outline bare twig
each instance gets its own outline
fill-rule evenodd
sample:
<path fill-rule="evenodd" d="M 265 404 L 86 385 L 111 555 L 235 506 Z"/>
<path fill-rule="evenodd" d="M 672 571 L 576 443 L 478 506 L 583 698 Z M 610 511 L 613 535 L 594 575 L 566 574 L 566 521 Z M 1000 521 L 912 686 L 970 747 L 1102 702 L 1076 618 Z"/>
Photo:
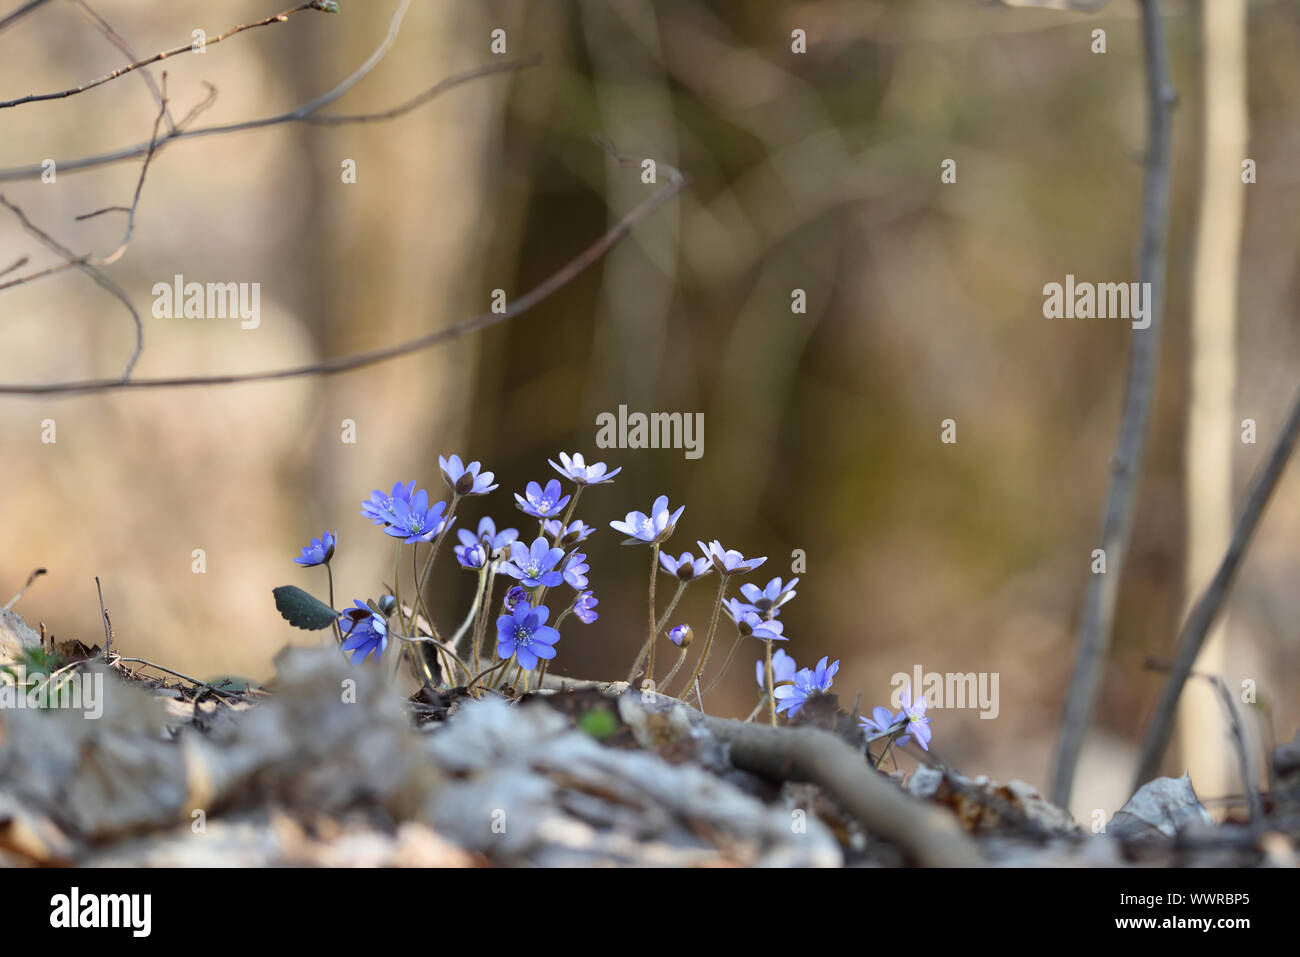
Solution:
<path fill-rule="evenodd" d="M 504 312 L 480 314 L 455 325 L 395 345 L 300 366 L 254 373 L 124 380 L 98 379 L 31 385 L 0 384 L 0 395 L 80 395 L 117 391 L 188 387 L 271 381 L 343 373 L 437 346 L 516 318 L 550 297 L 595 263 L 638 224 L 690 183 L 688 178 L 667 184 L 627 214 L 595 242 L 526 294 L 513 300 Z"/>
<path fill-rule="evenodd" d="M 47 569 L 43 568 L 37 568 L 31 572 L 23 587 L 2 607 L 6 610 L 11 609 L 25 594 L 34 582 L 41 576 L 47 574 Z"/>
<path fill-rule="evenodd" d="M 0 31 L 2 31 L 49 1 L 50 0 L 29 0 L 9 14 L 0 19 Z"/>
<path fill-rule="evenodd" d="M 123 290 L 84 257 L 79 256 L 55 240 L 42 229 L 31 222 L 21 208 L 11 204 L 1 192 L 0 203 L 18 218 L 23 228 L 65 259 L 66 268 L 77 268 L 84 272 L 95 282 L 120 301 L 130 314 L 134 323 L 135 342 L 120 379 L 114 381 L 123 382 L 127 381 L 143 349 L 143 324 L 139 314 Z M 57 270 L 45 270 L 40 275 L 48 275 Z M 20 282 L 15 280 L 0 289 Z"/>
<path fill-rule="evenodd" d="M 1300 437 L 1300 394 L 1298 392 L 1276 443 L 1262 469 L 1254 479 L 1234 528 L 1228 548 L 1215 575 L 1193 608 L 1183 626 L 1175 659 L 1170 668 L 1170 676 L 1147 731 L 1139 761 L 1135 782 L 1135 789 L 1155 775 L 1172 732 L 1173 720 L 1179 698 L 1204 641 L 1226 600 L 1246 551 L 1271 496 Z"/>
<path fill-rule="evenodd" d="M 102 587 L 99 577 L 95 576 L 95 581 L 97 588 L 99 603 L 105 634 L 105 645 L 102 653 L 106 658 L 111 652 L 111 645 L 114 634 L 109 613 L 104 605 Z"/>
<path fill-rule="evenodd" d="M 30 257 L 22 256 L 11 265 L 0 270 L 0 277 L 14 271 L 22 267 L 28 263 Z"/>
<path fill-rule="evenodd" d="M 1149 327 L 1133 330 L 1124 406 L 1103 520 L 1101 545 L 1107 565 L 1104 573 L 1094 574 L 1089 584 L 1080 625 L 1077 651 L 1063 718 L 1051 793 L 1053 803 L 1068 807 L 1080 753 L 1091 719 L 1112 629 L 1119 590 L 1133 524 L 1139 480 L 1156 378 L 1163 307 L 1171 150 L 1171 110 L 1177 98 L 1170 83 L 1162 20 L 1156 0 L 1140 0 L 1144 35 L 1148 108 L 1148 136 L 1139 257 L 1139 278 L 1148 288 Z"/>
<path fill-rule="evenodd" d="M 98 13 L 84 0 L 72 0 L 78 9 L 115 47 L 132 61 L 141 59 L 125 39 Z M 139 69 L 139 75 L 162 112 L 164 116 L 169 130 L 175 129 L 175 124 L 167 109 L 163 92 L 147 68 Z"/>
<path fill-rule="evenodd" d="M 191 42 L 130 63 L 101 77 L 78 86 L 51 93 L 29 95 L 9 101 L 0 101 L 0 109 L 12 108 L 29 103 L 61 99 L 82 93 L 164 59 L 192 52 L 195 43 Z M 240 25 L 204 41 L 204 47 L 211 46 L 245 31 L 286 21 L 290 16 L 308 10 L 322 10 L 319 0 L 311 1 L 256 22 Z"/>

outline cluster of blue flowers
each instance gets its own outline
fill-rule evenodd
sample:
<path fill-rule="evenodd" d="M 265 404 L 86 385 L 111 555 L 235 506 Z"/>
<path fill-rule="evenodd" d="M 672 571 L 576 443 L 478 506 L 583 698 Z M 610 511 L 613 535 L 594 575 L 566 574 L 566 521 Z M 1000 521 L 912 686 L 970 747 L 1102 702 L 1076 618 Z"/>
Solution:
<path fill-rule="evenodd" d="M 499 528 L 491 517 L 482 517 L 474 530 L 459 528 L 451 550 L 456 564 L 479 578 L 475 599 L 459 629 L 445 639 L 423 601 L 430 572 L 463 500 L 497 490 L 493 473 L 456 455 L 438 458 L 450 501 L 436 500 L 413 481 L 395 483 L 388 493 L 376 489 L 361 505 L 361 514 L 397 542 L 392 592 L 372 601 L 355 600 L 344 612 L 333 612 L 333 574 L 329 572 L 330 602 L 326 612 L 301 627 L 334 627 L 340 647 L 357 663 L 381 660 L 394 637 L 422 680 L 434 681 L 428 661 L 416 646 L 428 648 L 437 656 L 445 681 L 470 689 L 505 686 L 513 663 L 516 691 L 537 671 L 539 685 L 561 639 L 561 624 L 571 615 L 586 625 L 598 620 L 587 554 L 579 548 L 596 530 L 573 515 L 586 488 L 610 483 L 621 470 L 599 462 L 588 464 L 579 452 L 548 461 L 561 478 L 529 483 L 514 498 L 519 511 L 539 524 L 530 542 L 515 528 Z M 717 541 L 697 541 L 698 556 L 687 550 L 675 555 L 664 549 L 683 515 L 684 507 L 671 508 L 667 496 L 658 496 L 647 512 L 632 511 L 609 526 L 624 536 L 624 544 L 651 546 L 646 638 L 628 676 L 629 684 L 643 678 L 643 689 L 666 690 L 693 651 L 694 631 L 688 624 L 668 625 L 687 586 L 716 574 L 718 583 L 710 622 L 693 668 L 677 695 L 702 697 L 716 685 L 747 638 L 760 641 L 764 651 L 754 670 L 761 698 L 751 719 L 766 705 L 772 725 L 780 714 L 795 717 L 812 697 L 828 693 L 841 663 L 824 656 L 811 668 L 799 668 L 794 658 L 776 643 L 788 641 L 781 611 L 796 595 L 797 579 L 740 584 L 737 595 L 727 595 L 732 579 L 756 571 L 767 558 L 749 558 Z M 880 707 L 859 721 L 867 741 L 888 737 L 887 747 L 914 739 L 927 749 L 931 736 L 923 698 L 914 704 L 908 692 L 899 713 Z M 732 647 L 707 689 L 700 684 L 724 612 L 737 631 Z M 338 543 L 337 532 L 327 532 L 303 548 L 296 564 L 329 568 Z M 657 679 L 656 651 L 662 636 L 680 655 L 662 682 Z M 663 615 L 657 611 L 656 582 L 661 572 L 677 583 L 676 591 Z M 405 603 L 400 596 L 403 547 L 409 546 L 414 597 Z M 566 586 L 571 592 L 563 611 L 553 617 L 547 598 Z M 495 628 L 490 628 L 498 578 L 511 580 L 496 608 Z"/>

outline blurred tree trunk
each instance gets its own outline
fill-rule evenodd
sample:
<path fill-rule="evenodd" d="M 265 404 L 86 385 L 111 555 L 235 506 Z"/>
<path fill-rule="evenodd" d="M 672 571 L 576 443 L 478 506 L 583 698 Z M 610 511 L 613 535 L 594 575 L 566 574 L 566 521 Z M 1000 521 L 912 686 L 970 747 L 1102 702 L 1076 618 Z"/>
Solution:
<path fill-rule="evenodd" d="M 1186 600 L 1192 603 L 1212 577 L 1229 541 L 1233 510 L 1232 483 L 1233 447 L 1237 433 L 1234 413 L 1238 272 L 1244 196 L 1240 166 L 1247 149 L 1246 52 L 1246 0 L 1204 0 L 1202 6 L 1203 50 L 1203 159 L 1191 318 L 1191 360 L 1186 448 L 1188 555 L 1186 569 Z M 1233 759 L 1227 744 L 1221 706 L 1207 682 L 1194 681 L 1184 690 L 1180 704 L 1179 744 L 1185 765 L 1200 795 L 1230 794 Z M 1211 633 L 1195 665 L 1196 670 L 1228 678 L 1227 625 L 1226 615 Z"/>

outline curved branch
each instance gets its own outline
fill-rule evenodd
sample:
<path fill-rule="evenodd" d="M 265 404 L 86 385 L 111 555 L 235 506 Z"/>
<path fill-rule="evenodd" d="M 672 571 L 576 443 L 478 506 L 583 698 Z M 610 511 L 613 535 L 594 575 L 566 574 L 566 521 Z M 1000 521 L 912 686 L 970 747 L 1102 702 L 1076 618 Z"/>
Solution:
<path fill-rule="evenodd" d="M 1139 278 L 1148 288 L 1149 327 L 1133 330 L 1123 412 L 1104 513 L 1101 546 L 1107 562 L 1106 572 L 1093 575 L 1087 592 L 1079 632 L 1078 647 L 1063 718 L 1051 794 L 1052 802 L 1068 808 L 1078 761 L 1091 719 L 1106 654 L 1109 646 L 1123 569 L 1129 546 L 1159 358 L 1158 353 L 1162 323 L 1171 150 L 1171 113 L 1176 97 L 1170 83 L 1163 25 L 1156 0 L 1141 0 L 1147 72 L 1148 137 L 1139 258 Z"/>

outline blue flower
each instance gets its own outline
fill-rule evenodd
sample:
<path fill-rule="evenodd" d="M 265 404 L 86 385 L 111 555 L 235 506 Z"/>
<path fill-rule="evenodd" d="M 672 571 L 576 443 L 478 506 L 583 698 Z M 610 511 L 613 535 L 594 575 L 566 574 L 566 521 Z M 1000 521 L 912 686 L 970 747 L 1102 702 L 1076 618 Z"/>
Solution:
<path fill-rule="evenodd" d="M 461 567 L 471 570 L 481 569 L 487 563 L 487 552 L 485 546 L 480 542 L 474 540 L 471 544 L 454 546 L 453 552 L 457 561 Z"/>
<path fill-rule="evenodd" d="M 681 581 L 688 581 L 705 575 L 712 570 L 712 564 L 708 558 L 695 559 L 691 552 L 683 552 L 676 560 L 669 553 L 660 552 L 660 563 L 668 573 L 674 575 Z"/>
<path fill-rule="evenodd" d="M 793 681 L 797 670 L 796 660 L 782 649 L 777 649 L 772 655 L 774 686 L 785 682 Z M 756 679 L 760 690 L 765 692 L 767 687 L 766 672 L 766 664 L 764 660 L 756 662 Z"/>
<path fill-rule="evenodd" d="M 924 695 L 917 701 L 912 702 L 910 684 L 901 691 L 900 701 L 904 709 L 895 713 L 886 708 L 878 706 L 874 708 L 871 717 L 859 717 L 859 726 L 868 737 L 868 741 L 891 734 L 906 728 L 906 732 L 896 739 L 900 746 L 906 744 L 914 734 L 923 750 L 927 750 L 933 733 L 926 713 L 926 703 Z"/>
<path fill-rule="evenodd" d="M 736 624 L 741 636 L 752 636 L 767 641 L 781 641 L 788 640 L 783 634 L 783 622 L 766 619 L 746 605 L 733 598 L 727 600 L 724 609 L 728 615 Z"/>
<path fill-rule="evenodd" d="M 637 510 L 627 513 L 624 521 L 614 521 L 610 523 L 611 527 L 629 536 L 622 544 L 651 543 L 662 542 L 670 537 L 680 516 L 684 510 L 684 506 L 679 507 L 675 512 L 669 512 L 667 496 L 661 495 L 654 501 L 649 516 Z"/>
<path fill-rule="evenodd" d="M 443 516 L 447 505 L 441 501 L 429 506 L 427 490 L 419 489 L 411 498 L 409 503 L 400 499 L 394 499 L 392 505 L 393 519 L 385 529 L 386 534 L 401 539 L 408 544 L 432 541 L 445 527 Z"/>
<path fill-rule="evenodd" d="M 561 522 L 553 519 L 544 521 L 543 528 L 546 534 L 550 535 L 557 545 L 571 546 L 585 541 L 596 530 L 592 527 L 579 520 L 575 520 L 561 533 Z"/>
<path fill-rule="evenodd" d="M 355 609 L 350 609 L 343 613 L 341 631 L 345 639 L 341 647 L 344 652 L 352 652 L 352 663 L 357 664 L 362 662 L 372 654 L 376 661 L 380 659 L 385 651 L 388 638 L 388 627 L 386 619 L 380 614 L 359 600 L 354 600 Z"/>
<path fill-rule="evenodd" d="M 524 497 L 515 492 L 518 507 L 526 514 L 539 519 L 546 519 L 559 514 L 570 499 L 569 495 L 562 495 L 559 480 L 551 479 L 544 489 L 536 482 L 528 482 Z"/>
<path fill-rule="evenodd" d="M 688 648 L 693 638 L 693 631 L 690 626 L 682 624 L 674 627 L 669 631 L 668 636 L 669 640 L 684 650 Z"/>
<path fill-rule="evenodd" d="M 740 590 L 750 604 L 759 614 L 771 617 L 779 616 L 779 608 L 795 597 L 794 587 L 800 579 L 794 578 L 785 584 L 779 577 L 773 579 L 762 589 L 750 583 L 742 584 Z"/>
<path fill-rule="evenodd" d="M 528 597 L 528 593 L 522 586 L 512 586 L 508 590 L 503 599 L 503 606 L 506 611 L 512 612 L 521 601 L 526 601 Z"/>
<path fill-rule="evenodd" d="M 793 678 L 793 684 L 776 687 L 774 693 L 777 703 L 776 708 L 777 712 L 788 711 L 788 716 L 793 717 L 812 695 L 827 693 L 840 664 L 838 660 L 828 665 L 828 657 L 822 657 L 814 670 L 805 668 L 798 671 Z"/>
<path fill-rule="evenodd" d="M 337 538 L 337 532 L 326 532 L 318 539 L 313 539 L 308 546 L 303 547 L 300 557 L 293 559 L 294 562 L 306 567 L 328 564 L 334 555 Z"/>
<path fill-rule="evenodd" d="M 370 498 L 362 503 L 361 512 L 362 516 L 371 519 L 375 525 L 391 524 L 397 519 L 393 509 L 396 502 L 401 501 L 409 503 L 417 483 L 413 480 L 405 484 L 399 482 L 394 485 L 391 493 L 386 495 L 380 490 L 372 491 Z"/>
<path fill-rule="evenodd" d="M 477 528 L 477 533 L 473 533 L 466 529 L 458 530 L 457 535 L 462 545 L 467 546 L 480 541 L 490 553 L 492 557 L 497 557 L 514 541 L 518 538 L 518 531 L 513 528 L 506 528 L 498 532 L 493 519 L 485 515 L 479 522 Z"/>
<path fill-rule="evenodd" d="M 561 636 L 555 628 L 544 625 L 550 613 L 546 606 L 540 606 L 534 609 L 526 602 L 519 602 L 511 614 L 500 617 L 497 622 L 498 632 L 497 655 L 503 659 L 509 659 L 512 655 L 525 670 L 531 671 L 538 665 L 538 659 L 553 659 L 556 654 L 554 646 Z"/>
<path fill-rule="evenodd" d="M 720 574 L 728 575 L 741 574 L 754 570 L 766 561 L 766 557 L 747 559 L 738 551 L 725 549 L 716 539 L 707 544 L 697 541 L 697 545 L 711 561 Z"/>
<path fill-rule="evenodd" d="M 621 471 L 621 467 L 608 471 L 604 462 L 597 462 L 587 466 L 581 453 L 574 453 L 571 457 L 566 453 L 560 452 L 559 457 L 563 465 L 558 464 L 552 460 L 547 460 L 555 470 L 578 485 L 592 485 L 608 483 Z"/>
<path fill-rule="evenodd" d="M 599 618 L 594 606 L 600 603 L 595 599 L 592 591 L 587 590 L 579 593 L 573 607 L 575 616 L 585 624 L 591 624 Z"/>
<path fill-rule="evenodd" d="M 465 466 L 458 455 L 452 455 L 449 459 L 439 456 L 439 463 L 445 482 L 453 493 L 466 496 L 487 494 L 497 488 L 498 484 L 491 484 L 495 474 L 491 472 L 480 472 L 481 465 L 478 461 L 474 461 Z"/>
<path fill-rule="evenodd" d="M 586 554 L 574 552 L 567 559 L 563 568 L 563 580 L 576 590 L 580 590 L 586 587 L 588 583 L 587 573 L 591 570 L 586 562 Z"/>
<path fill-rule="evenodd" d="M 511 543 L 510 560 L 500 566 L 500 572 L 521 581 L 525 587 L 534 588 L 540 586 L 553 587 L 564 581 L 564 574 L 554 568 L 564 557 L 564 551 L 551 545 L 546 538 L 540 536 L 535 539 L 530 547 L 518 541 Z"/>

